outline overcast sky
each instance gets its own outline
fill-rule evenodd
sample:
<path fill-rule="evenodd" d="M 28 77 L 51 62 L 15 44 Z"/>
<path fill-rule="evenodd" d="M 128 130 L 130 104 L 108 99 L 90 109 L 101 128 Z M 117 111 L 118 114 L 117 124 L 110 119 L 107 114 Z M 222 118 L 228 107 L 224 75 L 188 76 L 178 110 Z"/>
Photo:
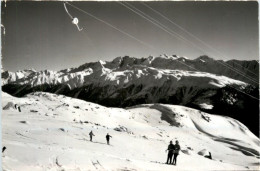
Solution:
<path fill-rule="evenodd" d="M 217 59 L 230 60 L 228 59 L 251 60 L 258 60 L 259 56 L 258 31 L 258 6 L 257 2 L 211 2 L 145 2 L 145 4 L 164 15 L 168 20 L 159 15 L 139 2 L 129 2 L 129 4 L 162 23 L 167 28 L 168 33 L 122 5 L 116 2 L 69 2 L 74 5 L 101 20 L 98 20 L 69 5 L 67 7 L 69 11 L 73 16 L 78 18 L 80 27 L 83 27 L 83 31 L 79 32 L 64 9 L 63 2 L 8 2 L 4 8 L 4 2 L 2 2 L 2 24 L 5 26 L 6 34 L 2 36 L 2 62 L 3 68 L 12 71 L 33 68 L 37 70 L 49 69 L 54 70 L 58 70 L 71 67 L 76 67 L 87 62 L 102 60 L 109 61 L 116 57 L 126 55 L 138 57 L 158 56 L 160 54 L 176 54 L 182 56 L 186 56 L 192 59 L 205 54 Z M 191 36 L 169 21 L 170 20 L 174 22 L 192 34 Z M 177 33 L 187 40 L 184 41 L 173 36 Z M 205 46 L 201 41 L 208 43 Z M 117 28 L 118 30 L 111 27 L 111 25 Z"/>

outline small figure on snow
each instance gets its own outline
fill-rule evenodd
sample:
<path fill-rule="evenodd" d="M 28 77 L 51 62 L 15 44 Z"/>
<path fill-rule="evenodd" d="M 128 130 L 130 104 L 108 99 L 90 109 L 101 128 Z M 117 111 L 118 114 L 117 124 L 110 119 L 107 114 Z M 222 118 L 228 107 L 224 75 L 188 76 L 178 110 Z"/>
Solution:
<path fill-rule="evenodd" d="M 209 152 L 209 155 L 207 155 L 204 157 L 212 160 L 211 152 Z"/>
<path fill-rule="evenodd" d="M 5 145 L 2 149 L 2 157 L 5 157 L 5 154 L 4 153 L 6 149 Z"/>
<path fill-rule="evenodd" d="M 5 145 L 2 149 L 2 152 L 3 154 L 6 149 Z"/>
<path fill-rule="evenodd" d="M 168 148 L 166 151 L 167 152 L 168 149 L 168 154 L 166 165 L 167 164 L 171 164 L 172 160 L 173 153 L 174 149 L 174 144 L 173 146 L 172 141 L 170 141 L 170 145 L 169 143 Z"/>
<path fill-rule="evenodd" d="M 92 129 L 90 133 L 89 132 L 90 140 L 91 141 L 92 141 L 92 137 L 95 136 L 92 131 Z"/>
<path fill-rule="evenodd" d="M 107 133 L 106 138 L 108 146 L 109 144 L 110 137 L 111 138 L 113 137 L 111 136 Z"/>
<path fill-rule="evenodd" d="M 18 111 L 21 112 L 21 109 L 19 105 L 18 107 Z"/>
<path fill-rule="evenodd" d="M 173 154 L 174 152 L 173 164 L 176 165 L 177 163 L 177 156 L 179 155 L 180 147 L 178 140 L 176 140 L 176 142 L 174 146 L 174 150 Z"/>

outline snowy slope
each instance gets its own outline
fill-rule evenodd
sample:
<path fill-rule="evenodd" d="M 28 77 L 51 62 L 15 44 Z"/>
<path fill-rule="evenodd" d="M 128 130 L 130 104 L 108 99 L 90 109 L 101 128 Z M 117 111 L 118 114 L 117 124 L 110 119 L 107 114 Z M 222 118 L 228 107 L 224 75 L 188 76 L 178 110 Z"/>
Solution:
<path fill-rule="evenodd" d="M 250 132 L 245 126 L 236 120 L 225 116 L 210 115 L 201 111 L 181 106 L 175 105 L 150 104 L 137 106 L 126 109 L 118 108 L 108 108 L 92 103 L 55 94 L 39 92 L 32 93 L 22 98 L 17 98 L 2 92 L 2 105 L 5 109 L 2 114 L 2 119 L 3 143 L 7 148 L 3 158 L 3 170 L 10 170 L 129 170 L 170 170 L 174 169 L 181 170 L 253 170 L 259 169 L 259 159 L 260 143 L 259 139 Z M 167 155 L 165 151 L 170 140 L 174 140 L 179 139 L 182 150 L 178 158 L 177 166 L 165 165 Z M 210 160 L 198 154 L 204 153 L 209 150 L 212 154 L 213 160 Z M 106 145 L 105 136 L 108 132 L 112 136 L 111 145 Z M 88 136 L 89 130 L 93 130 L 95 136 L 92 143 L 89 141 Z M 21 106 L 21 112 L 17 111 L 14 107 L 15 103 Z"/>
<path fill-rule="evenodd" d="M 244 124 L 257 136 L 259 128 L 258 116 L 259 110 L 257 98 L 259 94 L 258 86 L 251 85 L 246 78 L 249 77 L 258 80 L 258 76 L 259 64 L 255 61 L 228 61 L 224 63 L 234 66 L 240 72 L 246 72 L 245 78 L 227 67 L 223 67 L 223 61 L 218 61 L 203 55 L 197 59 L 191 60 L 186 57 L 165 54 L 157 57 L 150 56 L 146 58 L 136 58 L 127 56 L 123 57 L 118 57 L 111 61 L 102 61 L 87 63 L 75 68 L 71 68 L 58 71 L 52 71 L 48 70 L 40 71 L 31 70 L 19 71 L 14 73 L 6 71 L 2 73 L 2 90 L 17 97 L 21 97 L 33 92 L 40 91 L 60 94 L 111 107 L 127 107 L 141 104 L 158 103 L 182 105 L 198 109 L 210 113 L 215 113 L 232 117 L 238 120 Z M 235 63 L 239 63 L 242 68 L 236 67 Z M 256 72 L 254 77 L 249 74 Z M 251 113 L 249 117 L 247 113 Z"/>

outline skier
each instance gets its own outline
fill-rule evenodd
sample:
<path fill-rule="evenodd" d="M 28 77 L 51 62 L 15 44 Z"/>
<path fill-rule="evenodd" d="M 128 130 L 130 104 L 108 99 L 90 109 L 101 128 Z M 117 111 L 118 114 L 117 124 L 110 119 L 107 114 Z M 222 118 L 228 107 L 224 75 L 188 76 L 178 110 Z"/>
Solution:
<path fill-rule="evenodd" d="M 173 164 L 176 165 L 177 163 L 177 156 L 179 155 L 180 147 L 178 140 L 176 140 L 176 142 L 174 146 L 174 153 Z"/>
<path fill-rule="evenodd" d="M 2 149 L 2 152 L 3 154 L 6 149 L 5 145 Z"/>
<path fill-rule="evenodd" d="M 18 108 L 19 112 L 21 112 L 21 109 L 19 105 Z"/>
<path fill-rule="evenodd" d="M 110 137 L 111 138 L 113 137 L 111 136 L 107 133 L 106 138 L 108 146 L 109 144 Z"/>
<path fill-rule="evenodd" d="M 211 152 L 209 152 L 209 155 L 207 155 L 204 157 L 212 160 Z"/>
<path fill-rule="evenodd" d="M 5 157 L 5 154 L 4 153 L 6 149 L 5 145 L 2 149 L 2 157 Z"/>
<path fill-rule="evenodd" d="M 168 148 L 166 151 L 167 152 L 168 149 L 168 154 L 166 165 L 167 164 L 171 164 L 173 154 L 174 148 L 174 144 L 173 146 L 172 141 L 170 141 L 170 145 L 169 143 Z"/>
<path fill-rule="evenodd" d="M 90 140 L 91 142 L 92 140 L 92 136 L 95 136 L 92 131 L 92 129 L 90 133 L 89 132 Z"/>

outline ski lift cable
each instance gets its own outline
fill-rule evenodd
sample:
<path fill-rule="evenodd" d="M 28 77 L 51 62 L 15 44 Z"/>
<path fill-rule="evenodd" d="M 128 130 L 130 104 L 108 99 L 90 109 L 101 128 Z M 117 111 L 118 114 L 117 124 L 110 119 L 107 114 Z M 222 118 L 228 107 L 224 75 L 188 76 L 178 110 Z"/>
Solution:
<path fill-rule="evenodd" d="M 64 5 L 65 10 L 71 19 L 73 19 L 72 15 L 68 12 L 68 10 L 66 6 L 66 2 L 63 3 Z"/>
<path fill-rule="evenodd" d="M 204 50 L 197 46 L 193 43 L 190 41 L 186 39 L 182 36 L 179 34 L 175 32 L 171 29 L 164 25 L 159 22 L 143 12 L 131 5 L 126 2 L 125 3 L 129 6 L 135 9 L 136 10 L 138 10 L 134 12 L 136 13 L 138 11 L 144 15 L 148 17 L 152 20 L 156 22 L 162 26 L 162 27 L 166 28 L 171 31 L 180 36 L 182 39 L 183 40 L 187 41 L 192 45 L 197 48 L 202 52 L 205 54 L 207 54 Z M 252 81 L 258 84 L 259 84 L 259 82 L 250 77 L 245 75 L 244 73 L 229 65 L 225 63 L 226 64 L 219 62 L 221 61 L 215 61 L 217 62 L 224 66 L 229 68 L 235 72 L 243 76 L 244 77 L 248 78 L 247 79 Z M 133 9 L 130 9 L 131 10 L 133 11 Z M 128 7 L 127 8 L 129 9 Z M 231 67 L 233 68 L 230 68 Z"/>
<path fill-rule="evenodd" d="M 179 36 L 175 34 L 177 33 L 173 32 L 169 33 L 168 29 L 169 31 L 170 29 L 168 27 L 162 24 L 158 21 L 148 15 L 136 8 L 130 4 L 126 2 L 125 3 L 124 5 L 122 2 L 119 2 L 120 4 L 124 6 L 130 10 L 134 12 L 140 16 L 151 22 L 153 23 L 151 24 L 155 24 L 155 25 L 163 30 L 168 33 L 172 35 L 177 38 L 182 40 L 185 41 L 185 38 L 182 36 L 181 36 L 177 37 Z"/>
<path fill-rule="evenodd" d="M 158 21 L 141 11 L 131 5 L 126 2 L 124 4 L 121 2 L 117 2 L 119 3 L 125 7 L 132 11 L 138 15 L 152 23 L 158 27 L 165 31 L 171 35 L 180 39 L 187 43 L 188 43 L 195 47 L 205 54 L 207 54 L 204 50 L 199 47 L 192 42 L 188 40 L 179 34 L 175 32 L 171 29 L 170 29 L 166 26 L 162 24 Z M 259 84 L 259 82 L 248 76 L 247 76 L 233 68 L 233 67 L 223 63 L 217 60 L 215 61 L 218 63 L 219 63 L 224 66 L 227 67 L 235 72 L 251 81 L 257 83 L 255 84 Z M 179 36 L 174 35 L 173 33 L 177 34 Z M 165 29 L 167 28 L 168 30 Z M 132 8 L 130 7 L 132 6 Z"/>
<path fill-rule="evenodd" d="M 83 29 L 84 28 L 80 28 L 78 24 L 79 22 L 78 18 L 77 17 L 73 17 L 69 12 L 66 6 L 66 2 L 63 2 L 65 11 L 66 11 L 68 15 L 72 20 L 72 22 L 75 26 L 76 24 L 76 26 L 78 30 L 78 31 L 82 31 Z"/>
<path fill-rule="evenodd" d="M 119 3 L 135 13 L 143 18 L 147 20 L 159 28 L 166 32 L 172 36 L 177 38 L 195 47 L 204 53 L 205 53 L 202 49 L 195 44 L 189 41 L 182 36 L 175 32 L 171 30 L 172 31 L 170 31 L 166 29 L 170 29 L 169 28 L 165 26 L 158 21 L 154 19 L 150 19 L 150 18 L 153 18 L 146 14 L 146 16 L 142 14 L 139 13 L 141 12 L 138 12 L 133 9 L 132 9 L 126 5 L 120 2 L 117 3 Z M 149 18 L 147 17 L 151 17 Z"/>
<path fill-rule="evenodd" d="M 255 99 L 259 101 L 259 99 L 253 96 L 238 89 L 230 85 L 225 85 L 231 88 L 235 89 L 240 92 L 249 96 L 250 97 Z M 182 64 L 187 66 L 197 71 L 201 72 L 203 72 L 199 70 L 186 64 L 181 62 L 182 61 L 176 60 Z M 146 17 L 142 16 L 144 18 L 148 20 Z M 131 7 L 127 7 L 128 9 Z M 137 13 L 136 10 L 135 13 Z M 203 53 L 205 53 L 204 50 Z M 130 10 L 133 11 L 135 10 Z M 150 19 L 149 21 L 151 22 Z M 120 1 L 119 3 L 121 3 Z M 138 15 L 140 15 L 139 13 Z"/>
<path fill-rule="evenodd" d="M 252 74 L 256 76 L 258 76 L 258 75 L 248 69 L 240 64 L 234 61 L 233 62 L 233 63 L 240 66 Z"/>
<path fill-rule="evenodd" d="M 148 8 L 162 17 L 182 30 L 182 31 L 186 32 L 186 33 L 202 43 L 204 45 L 213 50 L 222 56 L 226 56 L 224 55 L 216 49 L 212 47 L 202 40 L 197 37 L 193 34 L 188 31 L 173 21 L 171 20 L 167 17 L 162 14 L 148 5 L 143 2 L 140 3 L 142 4 Z M 241 65 L 239 66 L 241 66 L 256 76 L 258 76 L 255 73 L 249 70 Z"/>
<path fill-rule="evenodd" d="M 180 35 L 179 36 L 181 37 L 177 37 L 176 35 L 174 35 L 164 28 L 162 28 L 162 24 L 155 20 L 153 18 L 142 12 L 142 14 L 146 15 L 144 17 L 132 9 L 125 5 L 120 2 L 123 6 L 127 7 L 127 8 L 141 16 L 151 22 L 160 28 L 167 32 L 173 36 L 183 40 L 186 41 L 190 41 L 186 39 Z M 230 66 L 226 64 L 220 63 L 222 62 L 216 61 L 218 62 L 224 66 L 225 66 L 236 72 L 238 72 L 232 68 L 230 68 Z M 70 18 L 74 18 L 71 15 L 68 11 L 64 2 L 64 6 L 66 11 L 70 17 Z M 197 47 L 194 43 L 190 42 L 192 45 L 199 49 L 204 53 L 205 53 L 201 48 Z M 251 79 L 253 78 L 246 77 L 250 80 L 258 84 L 260 84 L 254 80 Z M 127 32 L 126 34 L 132 38 L 137 39 L 135 38 L 131 35 L 130 36 Z M 188 33 L 194 37 L 195 37 L 195 36 L 190 33 L 189 32 L 185 30 Z M 99 20 L 100 21 L 97 17 L 96 17 L 92 15 L 92 17 L 94 17 L 94 18 Z M 119 32 L 118 28 L 114 27 L 113 28 L 118 30 Z M 145 17 L 146 16 L 149 17 L 151 18 L 149 19 Z M 203 41 L 199 39 L 196 37 L 196 38 L 202 42 L 203 42 Z M 159 25 L 156 23 L 153 22 L 157 22 L 161 25 Z M 72 6 L 72 5 L 67 2 L 65 3 L 67 3 Z M 165 27 L 168 29 L 170 29 L 166 27 L 167 26 L 163 26 Z M 142 43 L 143 43 L 147 44 L 146 43 L 142 41 Z M 243 75 L 241 75 L 245 77 L 247 76 Z M 111 26 L 109 23 L 105 23 L 108 24 Z M 152 19 L 153 21 L 149 20 Z M 240 73 L 239 73 L 240 75 L 242 74 Z M 78 28 L 80 31 L 79 27 Z M 183 29 L 182 26 L 181 28 Z M 129 3 L 128 5 L 130 5 Z M 141 10 L 139 10 L 137 9 L 139 11 Z M 168 20 L 170 20 L 169 18 Z M 135 7 L 134 8 L 136 9 Z M 103 20 L 102 21 L 103 23 Z"/>
<path fill-rule="evenodd" d="M 207 54 L 204 50 L 199 47 L 192 42 L 188 40 L 179 34 L 175 32 L 171 29 L 170 29 L 156 20 L 151 17 L 143 12 L 142 12 L 136 8 L 131 5 L 132 7 L 132 8 L 127 5 L 126 5 L 121 2 L 119 2 L 119 3 L 135 13 L 149 21 L 156 25 L 158 27 L 162 29 L 173 36 L 185 41 L 198 49 L 205 54 Z M 224 66 L 229 68 L 240 75 L 241 75 L 249 80 L 250 80 L 258 84 L 259 84 L 259 82 L 243 74 L 230 66 L 226 64 L 221 63 L 221 62 L 216 60 L 216 62 L 217 62 Z M 179 36 L 174 35 L 167 30 L 164 29 L 166 28 L 168 29 L 172 32 L 178 35 Z M 125 2 L 126 4 L 128 3 L 126 2 Z M 156 21 L 156 23 L 153 22 Z M 159 23 L 159 27 L 158 25 Z M 163 26 L 164 28 L 162 28 Z M 135 9 L 132 9 L 133 8 Z M 140 14 L 141 13 L 143 14 Z M 147 18 L 148 17 L 150 18 Z M 152 20 L 154 21 L 151 21 Z"/>
<path fill-rule="evenodd" d="M 81 12 L 101 22 L 116 30 L 129 37 L 137 41 L 147 47 L 151 49 L 154 49 L 152 45 L 148 44 L 132 35 L 124 31 L 109 23 L 99 18 L 88 12 L 87 12 L 84 10 L 68 2 L 66 2 L 67 4 Z"/>
<path fill-rule="evenodd" d="M 183 31 L 189 35 L 194 38 L 198 41 L 200 42 L 207 47 L 216 52 L 222 56 L 225 57 L 225 55 L 224 55 L 219 51 L 216 49 L 212 47 L 202 40 L 190 32 L 188 31 L 184 28 L 179 25 L 172 20 L 167 17 L 159 12 L 159 11 L 156 10 L 143 2 L 139 2 L 142 4 L 146 7 L 148 8 L 157 14 L 171 23 L 176 26 Z M 251 73 L 255 75 L 256 77 L 257 75 L 255 73 L 249 70 L 241 65 L 239 66 L 241 66 L 247 70 Z"/>
<path fill-rule="evenodd" d="M 140 14 L 140 12 L 138 12 L 135 10 L 129 7 L 121 2 L 118 2 L 118 3 L 127 8 L 138 15 L 147 20 L 159 28 L 166 32 L 172 36 L 184 41 L 185 43 L 185 38 L 181 36 L 175 35 L 175 34 L 171 32 L 166 29 L 167 27 L 165 29 L 165 26 L 162 26 L 162 24 L 154 19 L 150 19 L 144 15 Z M 191 42 L 192 45 L 196 47 L 196 45 L 195 44 Z"/>
<path fill-rule="evenodd" d="M 146 43 L 142 41 L 141 42 L 140 41 L 139 39 L 138 39 L 127 33 L 108 23 L 105 21 L 96 17 L 93 15 L 77 7 L 67 2 L 67 4 L 68 4 L 78 10 L 96 19 L 101 22 L 102 22 L 111 27 L 119 31 L 124 34 L 125 34 L 130 37 L 136 40 L 136 38 L 138 42 L 140 42 L 140 43 L 143 42 L 142 44 L 146 45 Z M 257 99 L 259 102 L 259 99 L 249 94 L 237 89 L 236 88 L 229 85 L 225 85 L 230 87 L 234 89 L 235 89 L 240 92 L 247 95 L 252 98 Z M 190 67 L 198 71 L 200 71 L 186 64 L 185 65 Z M 183 64 L 185 64 L 180 61 L 177 61 Z M 201 70 L 200 72 L 202 72 Z"/>
<path fill-rule="evenodd" d="M 229 85 L 226 84 L 226 86 L 234 89 L 246 95 L 247 95 L 252 98 L 256 100 L 260 101 L 259 98 L 253 96 L 247 93 L 243 92 L 243 91 L 238 89 L 233 86 Z M 203 72 L 193 67 L 189 66 L 189 65 L 182 62 L 177 59 L 177 61 L 184 65 L 189 67 L 197 71 L 201 72 Z"/>
<path fill-rule="evenodd" d="M 171 35 L 183 41 L 188 44 L 192 45 L 193 46 L 202 52 L 206 54 L 207 54 L 203 49 L 199 47 L 194 43 L 188 40 L 184 37 L 171 29 L 158 21 L 152 17 L 148 15 L 131 5 L 126 2 L 124 2 L 128 5 L 122 4 L 124 3 L 118 2 L 120 3 L 124 6 L 138 15 L 144 18 L 149 21 L 153 24 L 160 28 Z M 132 8 L 134 9 L 131 9 Z"/>
<path fill-rule="evenodd" d="M 152 17 L 141 11 L 132 5 L 126 2 L 124 3 L 127 5 L 121 4 L 130 10 L 134 12 L 142 17 L 156 25 L 158 27 L 162 29 L 168 33 L 179 39 L 183 40 L 183 41 L 192 45 L 201 51 L 204 52 L 201 48 L 197 47 L 194 43 L 188 40 L 184 37 L 176 32 L 175 32 L 171 29 L 158 21 Z M 170 32 L 172 33 L 169 33 Z"/>
<path fill-rule="evenodd" d="M 249 80 L 250 80 L 255 83 L 259 85 L 259 82 L 254 79 L 250 77 L 245 75 L 244 73 L 242 74 L 241 72 L 237 72 L 237 70 L 233 69 L 235 68 L 231 66 L 226 63 L 216 60 L 216 62 L 217 62 L 230 69 L 242 76 L 248 79 Z"/>
<path fill-rule="evenodd" d="M 259 98 L 257 98 L 247 93 L 243 92 L 243 91 L 236 88 L 230 85 L 225 85 L 236 90 L 246 95 L 247 95 L 252 98 L 256 100 L 260 101 Z M 199 72 L 203 72 L 185 63 L 180 61 L 177 59 L 178 62 L 186 66 L 195 70 Z"/>

